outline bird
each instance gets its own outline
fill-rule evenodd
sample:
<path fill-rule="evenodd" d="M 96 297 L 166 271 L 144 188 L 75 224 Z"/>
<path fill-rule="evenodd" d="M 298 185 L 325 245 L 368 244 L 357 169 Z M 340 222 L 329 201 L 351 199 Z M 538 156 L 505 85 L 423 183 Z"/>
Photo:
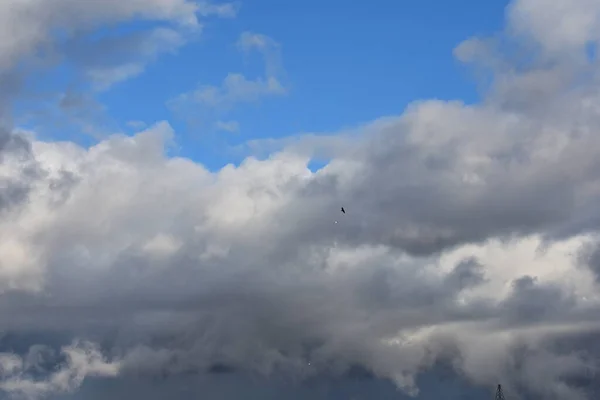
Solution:
<path fill-rule="evenodd" d="M 346 212 L 344 208 L 345 207 L 341 207 L 341 212 L 345 214 Z"/>

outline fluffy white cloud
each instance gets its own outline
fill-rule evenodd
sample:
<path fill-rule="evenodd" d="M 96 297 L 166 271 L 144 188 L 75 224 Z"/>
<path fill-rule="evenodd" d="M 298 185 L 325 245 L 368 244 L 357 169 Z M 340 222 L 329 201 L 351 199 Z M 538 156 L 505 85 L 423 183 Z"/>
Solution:
<path fill-rule="evenodd" d="M 561 356 L 539 346 L 554 335 L 593 328 L 599 300 L 589 270 L 577 268 L 577 248 L 591 240 L 581 235 L 545 245 L 539 236 L 574 221 L 575 204 L 590 213 L 597 194 L 586 190 L 589 179 L 582 154 L 573 168 L 563 161 L 572 146 L 584 145 L 571 140 L 553 154 L 574 182 L 557 190 L 569 190 L 578 203 L 558 201 L 557 214 L 534 209 L 524 189 L 541 181 L 534 172 L 549 165 L 546 158 L 525 157 L 528 168 L 517 169 L 503 157 L 489 157 L 489 153 L 502 151 L 513 131 L 499 129 L 496 144 L 477 140 L 473 136 L 486 121 L 504 117 L 499 111 L 462 108 L 456 104 L 426 103 L 368 139 L 368 145 L 347 160 L 340 158 L 315 175 L 306 168 L 307 159 L 284 151 L 265 161 L 250 160 L 213 174 L 189 160 L 164 157 L 164 144 L 173 134 L 165 122 L 133 137 L 114 137 L 87 150 L 68 143 L 33 142 L 33 155 L 46 175 L 33 183 L 28 203 L 23 204 L 0 225 L 4 237 L 12 236 L 11 252 L 2 251 L 12 267 L 3 269 L 5 298 L 28 293 L 26 302 L 15 302 L 0 316 L 3 326 L 18 330 L 58 328 L 79 332 L 87 326 L 119 327 L 134 337 L 172 337 L 178 344 L 132 347 L 123 360 L 124 373 L 197 370 L 219 363 L 268 372 L 282 367 L 302 374 L 359 363 L 413 391 L 413 375 L 455 346 L 461 356 L 458 366 L 477 382 L 489 384 L 501 378 L 510 386 L 511 348 L 520 343 L 532 347 L 532 356 L 524 361 L 534 363 L 541 357 L 562 366 Z M 409 169 L 380 163 L 379 143 L 390 143 L 401 133 L 393 152 L 402 153 Z M 443 170 L 430 162 L 450 140 L 457 141 Z M 432 126 L 432 121 L 453 119 L 462 122 L 464 142 L 453 134 L 453 125 Z M 527 364 L 540 379 L 560 382 L 562 370 L 539 370 Z M 464 179 L 468 160 L 480 160 L 479 179 Z M 488 241 L 477 245 L 467 243 L 515 233 L 516 242 Z M 419 195 L 420 202 L 405 203 L 418 191 L 444 190 L 436 196 Z M 58 190 L 49 185 L 66 174 L 72 178 Z M 555 180 L 564 185 L 561 175 L 550 173 L 547 179 Z M 541 151 L 535 139 L 527 155 Z M 491 176 L 505 185 L 500 195 Z M 338 215 L 340 203 L 346 206 L 348 215 Z M 391 180 L 387 168 L 393 168 L 397 179 Z M 596 368 L 576 358 L 583 367 Z M 447 245 L 456 247 L 438 255 Z M 499 197 L 494 208 L 489 199 Z M 559 191 L 541 194 L 552 197 Z"/>
<path fill-rule="evenodd" d="M 65 361 L 44 380 L 33 380 L 29 374 L 39 368 L 40 363 L 54 357 L 53 350 L 38 346 L 32 347 L 26 357 L 22 358 L 11 354 L 0 354 L 0 375 L 3 379 L 0 383 L 0 389 L 12 395 L 28 398 L 40 398 L 56 392 L 69 392 L 78 388 L 86 377 L 113 377 L 117 376 L 119 366 L 118 362 L 111 363 L 105 360 L 97 346 L 88 342 L 76 342 L 69 346 L 65 346 L 61 351 Z"/>
<path fill-rule="evenodd" d="M 5 68 L 10 67 L 24 56 L 34 53 L 38 46 L 50 43 L 57 30 L 63 30 L 68 33 L 82 29 L 88 29 L 99 26 L 104 23 L 125 21 L 135 16 L 142 16 L 146 18 L 168 20 L 174 20 L 193 26 L 199 24 L 195 15 L 196 7 L 194 3 L 186 0 L 165 0 L 143 1 L 136 0 L 101 2 L 85 2 L 66 0 L 52 2 L 42 1 L 28 1 L 8 0 L 1 3 L 1 11 L 2 40 L 0 44 L 0 67 Z"/>
<path fill-rule="evenodd" d="M 593 0 L 559 0 L 549 3 L 542 0 L 520 0 L 512 3 L 508 14 L 513 31 L 518 34 L 522 34 L 531 39 L 544 50 L 556 55 L 564 57 L 574 55 L 571 53 L 585 51 L 585 45 L 596 42 L 600 39 L 600 4 Z"/>
<path fill-rule="evenodd" d="M 127 0 L 92 2 L 73 0 L 61 0 L 49 2 L 44 0 L 21 1 L 17 0 L 0 1 L 0 73 L 35 55 L 59 53 L 53 56 L 75 56 L 74 62 L 81 65 L 85 73 L 100 90 L 112 84 L 137 75 L 160 53 L 174 51 L 189 39 L 189 35 L 200 30 L 202 26 L 198 18 L 214 15 L 227 18 L 235 16 L 238 7 L 231 3 L 216 4 L 189 0 Z M 138 18 L 174 24 L 173 28 L 158 28 L 128 37 L 102 39 L 96 42 L 89 40 L 86 35 L 101 26 L 116 24 Z M 120 50 L 126 50 L 120 54 L 115 54 Z"/>

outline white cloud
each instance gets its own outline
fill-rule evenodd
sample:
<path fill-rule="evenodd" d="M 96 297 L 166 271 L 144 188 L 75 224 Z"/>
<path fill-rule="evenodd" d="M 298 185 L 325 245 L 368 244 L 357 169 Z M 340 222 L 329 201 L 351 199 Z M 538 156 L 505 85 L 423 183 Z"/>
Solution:
<path fill-rule="evenodd" d="M 41 0 L 25 1 L 7 0 L 0 3 L 0 72 L 7 71 L 21 61 L 25 61 L 40 54 L 41 49 L 52 55 L 59 50 L 61 45 L 68 45 L 64 52 L 68 55 L 73 52 L 68 47 L 70 41 L 86 39 L 88 34 L 100 26 L 117 24 L 140 18 L 153 21 L 170 23 L 173 28 L 160 28 L 149 31 L 141 40 L 132 41 L 124 60 L 116 59 L 112 46 L 103 46 L 103 42 L 94 43 L 87 40 L 84 45 L 86 57 L 77 59 L 76 63 L 82 64 L 84 72 L 99 89 L 104 89 L 115 83 L 137 75 L 143 71 L 146 65 L 162 53 L 174 51 L 188 41 L 195 32 L 199 32 L 202 26 L 197 16 L 207 17 L 213 15 L 230 18 L 236 15 L 237 6 L 229 3 L 216 4 L 208 2 L 196 2 L 189 0 L 111 0 L 100 2 L 83 2 L 75 0 L 60 0 L 49 2 Z M 89 61 L 102 50 L 106 52 L 99 57 L 111 65 L 95 65 Z"/>
<path fill-rule="evenodd" d="M 240 36 L 238 40 L 238 45 L 242 50 L 247 52 L 253 49 L 257 49 L 260 51 L 265 53 L 279 47 L 279 44 L 269 37 L 265 35 L 247 31 L 244 31 Z"/>
<path fill-rule="evenodd" d="M 176 252 L 181 247 L 181 243 L 169 235 L 159 234 L 147 241 L 145 245 L 142 246 L 142 250 L 156 257 L 169 256 Z"/>
<path fill-rule="evenodd" d="M 94 86 L 96 90 L 104 90 L 109 88 L 116 83 L 126 80 L 139 75 L 144 71 L 147 64 L 155 59 L 163 53 L 173 53 L 187 42 L 184 35 L 176 30 L 163 28 L 156 28 L 148 33 L 144 38 L 135 44 L 136 49 L 131 49 L 134 53 L 135 58 L 131 61 L 123 63 L 119 62 L 113 65 L 91 65 L 84 67 L 84 72 Z"/>
<path fill-rule="evenodd" d="M 27 309 L 17 306 L 0 323 L 9 328 L 43 329 L 55 325 L 75 330 L 90 317 L 96 324 L 136 331 L 130 321 L 146 320 L 142 335 L 192 335 L 177 346 L 136 351 L 122 361 L 125 373 L 201 369 L 218 362 L 267 372 L 283 366 L 307 375 L 328 367 L 330 362 L 359 363 L 413 391 L 413 375 L 433 361 L 427 354 L 443 354 L 450 341 L 461 353 L 460 369 L 477 382 L 489 385 L 500 378 L 510 388 L 513 377 L 507 370 L 513 345 L 523 343 L 534 351 L 526 368 L 540 380 L 560 383 L 562 369 L 538 370 L 535 362 L 563 364 L 563 357 L 540 345 L 567 327 L 576 333 L 597 326 L 592 313 L 600 304 L 589 270 L 579 268 L 573 253 L 592 239 L 579 235 L 550 244 L 540 253 L 541 236 L 575 220 L 578 210 L 563 200 L 566 192 L 577 198 L 582 211 L 593 212 L 598 193 L 590 190 L 599 177 L 593 174 L 595 136 L 567 137 L 562 145 L 544 144 L 549 135 L 544 120 L 515 119 L 513 115 L 493 108 L 466 107 L 455 103 L 429 102 L 416 105 L 396 123 L 377 124 L 361 148 L 340 156 L 316 175 L 307 170 L 307 159 L 283 151 L 264 161 L 248 160 L 238 168 L 230 166 L 214 175 L 189 160 L 165 157 L 163 146 L 173 133 L 165 122 L 133 137 L 113 137 L 87 150 L 70 144 L 33 142 L 34 156 L 51 179 L 63 168 L 77 176 L 63 203 L 48 202 L 51 194 L 43 180 L 36 184 L 29 203 L 0 225 L 0 231 L 13 236 L 27 257 L 20 267 L 9 272 L 15 291 L 44 293 L 44 302 L 32 301 Z M 513 152 L 521 129 L 535 126 L 521 152 Z M 306 356 L 293 350 L 312 337 L 321 344 Z M 484 126 L 494 126 L 494 141 L 476 136 Z M 478 174 L 482 185 L 474 185 L 459 178 L 466 172 Z M 509 232 L 517 235 L 515 243 L 497 240 Z M 75 304 L 80 311 L 67 313 L 58 310 Z M 107 314 L 99 310 L 118 304 L 118 311 Z M 572 365 L 595 367 L 576 357 Z M 348 215 L 338 215 L 340 203 L 348 208 Z M 385 157 L 389 152 L 403 154 L 401 159 Z M 165 362 L 146 365 L 145 357 Z M 25 284 L 27 276 L 39 285 L 35 287 Z M 576 163 L 569 161 L 574 151 L 579 152 Z M 477 264 L 460 263 L 473 256 Z M 348 170 L 349 156 L 357 166 Z M 571 177 L 568 185 L 561 179 L 565 174 Z M 562 396 L 576 396 L 569 389 Z M 158 310 L 171 312 L 159 317 Z M 311 367 L 301 360 L 308 356 Z"/>
<path fill-rule="evenodd" d="M 197 3 L 198 10 L 198 14 L 203 16 L 207 16 L 216 15 L 223 18 L 231 18 L 236 17 L 239 10 L 241 6 L 239 3 L 226 3 L 216 4 L 206 1 L 201 1 Z"/>
<path fill-rule="evenodd" d="M 127 122 L 127 126 L 131 128 L 136 130 L 140 130 L 145 128 L 147 124 L 143 121 L 137 120 L 132 120 Z"/>
<path fill-rule="evenodd" d="M 195 90 L 181 94 L 168 102 L 169 106 L 175 111 L 182 113 L 188 113 L 196 115 L 201 111 L 217 118 L 225 116 L 237 105 L 245 103 L 255 103 L 266 97 L 286 95 L 287 89 L 281 81 L 282 67 L 279 44 L 267 36 L 250 32 L 243 32 L 237 43 L 238 48 L 246 53 L 255 50 L 259 51 L 263 57 L 265 64 L 265 75 L 252 80 L 240 73 L 228 73 L 220 86 L 210 85 L 200 85 Z"/>
<path fill-rule="evenodd" d="M 515 32 L 530 37 L 546 51 L 554 54 L 563 53 L 561 58 L 572 56 L 573 51 L 582 53 L 586 44 L 590 42 L 597 42 L 600 38 L 600 4 L 594 0 L 560 0 L 549 2 L 541 0 L 520 0 L 512 3 L 509 9 L 509 16 L 511 27 Z"/>
<path fill-rule="evenodd" d="M 96 345 L 88 342 L 75 342 L 71 345 L 63 347 L 62 352 L 67 360 L 55 370 L 51 372 L 45 380 L 35 380 L 28 375 L 27 367 L 31 367 L 21 358 L 10 354 L 0 355 L 0 365 L 3 371 L 2 375 L 3 379 L 0 383 L 0 389 L 10 395 L 23 396 L 28 399 L 44 398 L 50 394 L 71 392 L 79 388 L 86 377 L 116 377 L 119 369 L 119 362 L 110 362 L 105 359 Z M 33 347 L 30 351 L 36 351 Z"/>
<path fill-rule="evenodd" d="M 227 110 L 240 103 L 248 103 L 255 102 L 266 96 L 286 93 L 284 89 L 276 78 L 272 78 L 249 80 L 244 75 L 235 73 L 229 73 L 220 87 L 207 85 L 201 87 L 190 93 L 186 93 L 178 97 L 174 102 L 186 102 L 190 101 L 196 104 L 216 109 Z"/>
<path fill-rule="evenodd" d="M 119 22 L 128 20 L 138 15 L 149 19 L 172 20 L 196 27 L 198 23 L 195 13 L 197 8 L 193 2 L 185 0 L 160 0 L 142 1 L 138 0 L 112 1 L 99 3 L 95 2 L 82 2 L 70 0 L 61 0 L 50 3 L 38 0 L 25 2 L 14 0 L 2 1 L 1 24 L 3 32 L 0 44 L 0 65 L 4 68 L 9 67 L 24 56 L 34 53 L 37 48 L 51 40 L 56 29 L 63 29 L 67 32 L 84 28 L 93 28 L 105 23 Z"/>
<path fill-rule="evenodd" d="M 258 51 L 263 56 L 265 63 L 265 75 L 268 77 L 275 77 L 283 75 L 283 64 L 280 44 L 271 38 L 263 34 L 248 31 L 244 31 L 240 36 L 237 43 L 237 47 L 245 54 L 247 55 L 254 51 Z"/>
<path fill-rule="evenodd" d="M 236 121 L 217 121 L 216 124 L 216 128 L 219 130 L 228 132 L 233 133 L 239 132 L 240 126 L 239 128 L 239 123 Z"/>

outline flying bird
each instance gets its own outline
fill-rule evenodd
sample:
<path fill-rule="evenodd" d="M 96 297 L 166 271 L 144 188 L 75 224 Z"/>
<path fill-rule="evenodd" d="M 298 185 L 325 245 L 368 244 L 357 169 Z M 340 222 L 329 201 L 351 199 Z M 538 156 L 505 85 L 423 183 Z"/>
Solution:
<path fill-rule="evenodd" d="M 345 207 L 341 207 L 341 212 L 345 214 L 346 212 L 344 208 Z"/>

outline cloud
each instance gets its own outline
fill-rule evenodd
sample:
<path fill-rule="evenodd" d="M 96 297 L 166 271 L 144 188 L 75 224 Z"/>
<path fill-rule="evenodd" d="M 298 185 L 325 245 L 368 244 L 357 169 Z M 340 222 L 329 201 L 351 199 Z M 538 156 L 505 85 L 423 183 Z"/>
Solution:
<path fill-rule="evenodd" d="M 508 10 L 508 15 L 511 25 L 511 30 L 515 33 L 523 36 L 544 49 L 550 55 L 561 57 L 573 56 L 573 52 L 583 55 L 586 45 L 593 44 L 600 39 L 600 6 L 596 2 L 589 0 L 579 0 L 573 1 L 561 0 L 548 7 L 542 0 L 521 0 L 512 3 Z"/>
<path fill-rule="evenodd" d="M 164 54 L 173 54 L 202 33 L 204 19 L 214 16 L 222 18 L 234 18 L 240 6 L 234 3 L 199 2 L 188 0 L 131 0 L 103 2 L 100 9 L 96 3 L 62 0 L 50 3 L 36 0 L 26 2 L 10 0 L 0 3 L 0 34 L 6 30 L 0 41 L 0 116 L 9 131 L 13 123 L 39 127 L 39 134 L 60 131 L 64 134 L 74 126 L 78 132 L 70 132 L 76 135 L 84 133 L 97 138 L 119 130 L 116 123 L 94 99 L 95 92 L 104 91 L 119 83 L 143 73 L 148 65 Z M 50 89 L 41 90 L 35 81 L 50 81 L 57 76 L 54 68 L 59 65 L 67 74 L 51 82 Z M 8 112 L 17 99 L 25 106 L 26 112 L 12 115 Z M 120 29 L 131 21 L 144 22 L 133 29 Z M 79 97 L 79 103 L 65 103 L 65 99 L 73 100 L 73 95 Z"/>
<path fill-rule="evenodd" d="M 237 44 L 242 50 L 247 52 L 253 50 L 251 49 L 256 49 L 264 53 L 268 53 L 274 49 L 279 47 L 278 43 L 271 38 L 265 35 L 247 31 L 241 34 Z"/>
<path fill-rule="evenodd" d="M 132 120 L 127 122 L 127 126 L 133 129 L 138 130 L 144 129 L 147 125 L 144 121 L 136 120 Z"/>
<path fill-rule="evenodd" d="M 192 2 L 185 0 L 156 0 L 145 2 L 134 0 L 104 2 L 101 7 L 96 3 L 85 3 L 69 0 L 62 0 L 57 2 L 53 2 L 51 6 L 42 1 L 23 2 L 17 1 L 3 1 L 2 26 L 6 33 L 2 35 L 3 39 L 0 43 L 0 66 L 5 69 L 13 65 L 24 57 L 33 55 L 42 46 L 50 43 L 57 30 L 62 30 L 69 33 L 82 29 L 88 29 L 100 26 L 105 23 L 116 23 L 128 20 L 136 16 L 140 16 L 147 19 L 170 20 L 189 26 L 197 26 L 196 5 Z"/>
<path fill-rule="evenodd" d="M 596 398 L 598 391 L 589 381 L 598 371 L 599 306 L 594 249 L 599 228 L 600 166 L 598 159 L 598 67 L 593 61 L 569 57 L 584 51 L 592 34 L 585 30 L 558 45 L 553 32 L 537 27 L 549 22 L 539 15 L 579 15 L 584 3 L 546 3 L 518 0 L 512 4 L 505 39 L 517 47 L 525 34 L 538 49 L 539 59 L 524 64 L 514 61 L 499 42 L 476 38 L 458 47 L 457 56 L 494 76 L 485 101 L 475 105 L 430 100 L 414 103 L 403 113 L 362 127 L 345 143 L 313 136 L 280 146 L 262 161 L 251 157 L 214 173 L 188 159 L 165 156 L 175 132 L 166 120 L 132 136 L 114 135 L 87 149 L 70 142 L 50 142 L 5 134 L 5 150 L 25 143 L 26 152 L 5 151 L 1 174 L 11 182 L 26 182 L 26 191 L 2 189 L 6 204 L 0 226 L 0 324 L 9 332 L 55 332 L 103 344 L 68 347 L 62 367 L 31 378 L 24 351 L 2 355 L 0 387 L 9 392 L 36 395 L 76 389 L 85 376 L 100 375 L 124 380 L 229 370 L 306 379 L 347 374 L 357 366 L 415 396 L 420 390 L 417 377 L 444 362 L 473 385 L 492 386 L 502 381 L 508 395 L 580 400 Z M 256 99 L 256 86 L 239 74 L 219 88 L 193 94 L 195 101 L 212 107 Z M 240 41 L 241 48 L 264 50 L 272 45 L 265 37 L 245 34 Z M 333 156 L 327 166 L 314 173 L 306 167 L 315 149 Z M 31 343 L 44 345 L 43 335 Z"/>
<path fill-rule="evenodd" d="M 233 133 L 239 132 L 240 126 L 239 128 L 239 123 L 236 121 L 217 121 L 216 125 L 216 129 L 228 132 Z"/>
<path fill-rule="evenodd" d="M 244 75 L 236 73 L 230 73 L 224 80 L 221 87 L 207 85 L 199 88 L 193 92 L 184 94 L 178 97 L 175 102 L 190 101 L 208 108 L 219 109 L 226 111 L 230 109 L 235 105 L 239 103 L 248 103 L 255 102 L 265 96 L 273 94 L 281 94 L 286 92 L 276 78 L 270 77 L 266 79 L 249 80 Z"/>
<path fill-rule="evenodd" d="M 49 61 L 66 59 L 82 69 L 84 76 L 90 79 L 97 90 L 104 90 L 113 84 L 138 75 L 144 70 L 145 66 L 161 54 L 175 51 L 193 37 L 202 27 L 198 17 L 216 16 L 230 18 L 235 16 L 238 7 L 233 4 L 225 3 L 196 2 L 188 0 L 154 0 L 146 1 L 132 0 L 103 2 L 101 7 L 96 3 L 61 0 L 50 3 L 38 0 L 27 2 L 8 0 L 0 5 L 2 37 L 0 41 L 0 71 L 7 71 L 22 63 L 42 60 Z M 92 41 L 89 34 L 103 26 L 123 23 L 135 19 L 140 19 L 157 22 L 167 23 L 171 27 L 160 27 L 115 38 L 107 37 Z"/>
<path fill-rule="evenodd" d="M 97 138 L 109 131 L 114 132 L 116 124 L 94 100 L 94 92 L 107 90 L 115 84 L 139 75 L 161 55 L 173 53 L 202 34 L 203 20 L 212 16 L 232 19 L 240 7 L 234 3 L 197 2 L 189 0 L 131 0 L 103 2 L 99 9 L 97 1 L 93 3 L 68 0 L 58 0 L 48 7 L 48 2 L 35 0 L 26 2 L 9 0 L 0 3 L 0 93 L 0 118 L 9 131 L 13 123 L 39 127 L 40 134 L 46 134 L 48 130 L 65 132 L 75 124 L 77 136 L 83 132 Z M 69 96 L 75 93 L 86 99 L 86 106 L 64 108 L 63 95 Z M 8 112 L 17 99 L 25 106 L 26 112 L 12 115 Z M 145 22 L 132 30 L 121 30 L 123 25 L 133 21 Z M 52 81 L 50 89 L 40 90 L 39 81 Z M 59 64 L 68 75 L 57 77 L 55 68 Z"/>
<path fill-rule="evenodd" d="M 106 90 L 114 84 L 136 76 L 143 72 L 147 64 L 153 61 L 162 54 L 174 53 L 187 42 L 188 37 L 185 33 L 175 29 L 160 27 L 149 30 L 125 35 L 109 36 L 94 40 L 90 40 L 87 36 L 77 37 L 65 44 L 65 52 L 70 62 L 78 66 L 83 72 L 87 80 L 91 81 L 95 90 Z"/>
<path fill-rule="evenodd" d="M 197 2 L 197 6 L 198 14 L 206 17 L 214 15 L 218 16 L 222 18 L 232 18 L 236 17 L 238 13 L 241 6 L 239 2 L 231 3 L 226 3 L 216 4 L 206 1 Z"/>
<path fill-rule="evenodd" d="M 199 112 L 203 114 L 203 119 L 220 119 L 225 116 L 236 106 L 246 103 L 255 103 L 266 97 L 286 95 L 287 91 L 281 80 L 283 69 L 281 60 L 280 45 L 275 41 L 267 36 L 251 32 L 242 32 L 236 46 L 244 53 L 248 53 L 254 50 L 259 52 L 262 56 L 265 64 L 265 75 L 252 80 L 240 73 L 229 73 L 224 79 L 220 86 L 210 85 L 199 85 L 195 90 L 181 94 L 166 103 L 174 111 L 183 115 L 193 115 L 197 117 Z"/>
<path fill-rule="evenodd" d="M 283 73 L 283 64 L 281 56 L 281 45 L 271 38 L 263 34 L 248 31 L 244 31 L 240 36 L 236 45 L 241 51 L 247 55 L 254 51 L 258 51 L 264 58 L 266 71 L 265 70 L 265 75 L 275 77 Z"/>
<path fill-rule="evenodd" d="M 53 354 L 51 349 L 38 346 L 32 347 L 25 358 L 9 354 L 0 354 L 0 367 L 2 379 L 0 383 L 0 389 L 11 395 L 22 396 L 29 399 L 40 398 L 56 392 L 70 392 L 78 389 L 86 377 L 115 377 L 118 372 L 119 364 L 106 361 L 97 346 L 88 342 L 76 342 L 69 346 L 65 346 L 62 351 L 65 361 L 52 371 L 45 380 L 37 380 L 32 377 L 42 366 L 38 363 L 46 358 L 52 358 Z"/>

